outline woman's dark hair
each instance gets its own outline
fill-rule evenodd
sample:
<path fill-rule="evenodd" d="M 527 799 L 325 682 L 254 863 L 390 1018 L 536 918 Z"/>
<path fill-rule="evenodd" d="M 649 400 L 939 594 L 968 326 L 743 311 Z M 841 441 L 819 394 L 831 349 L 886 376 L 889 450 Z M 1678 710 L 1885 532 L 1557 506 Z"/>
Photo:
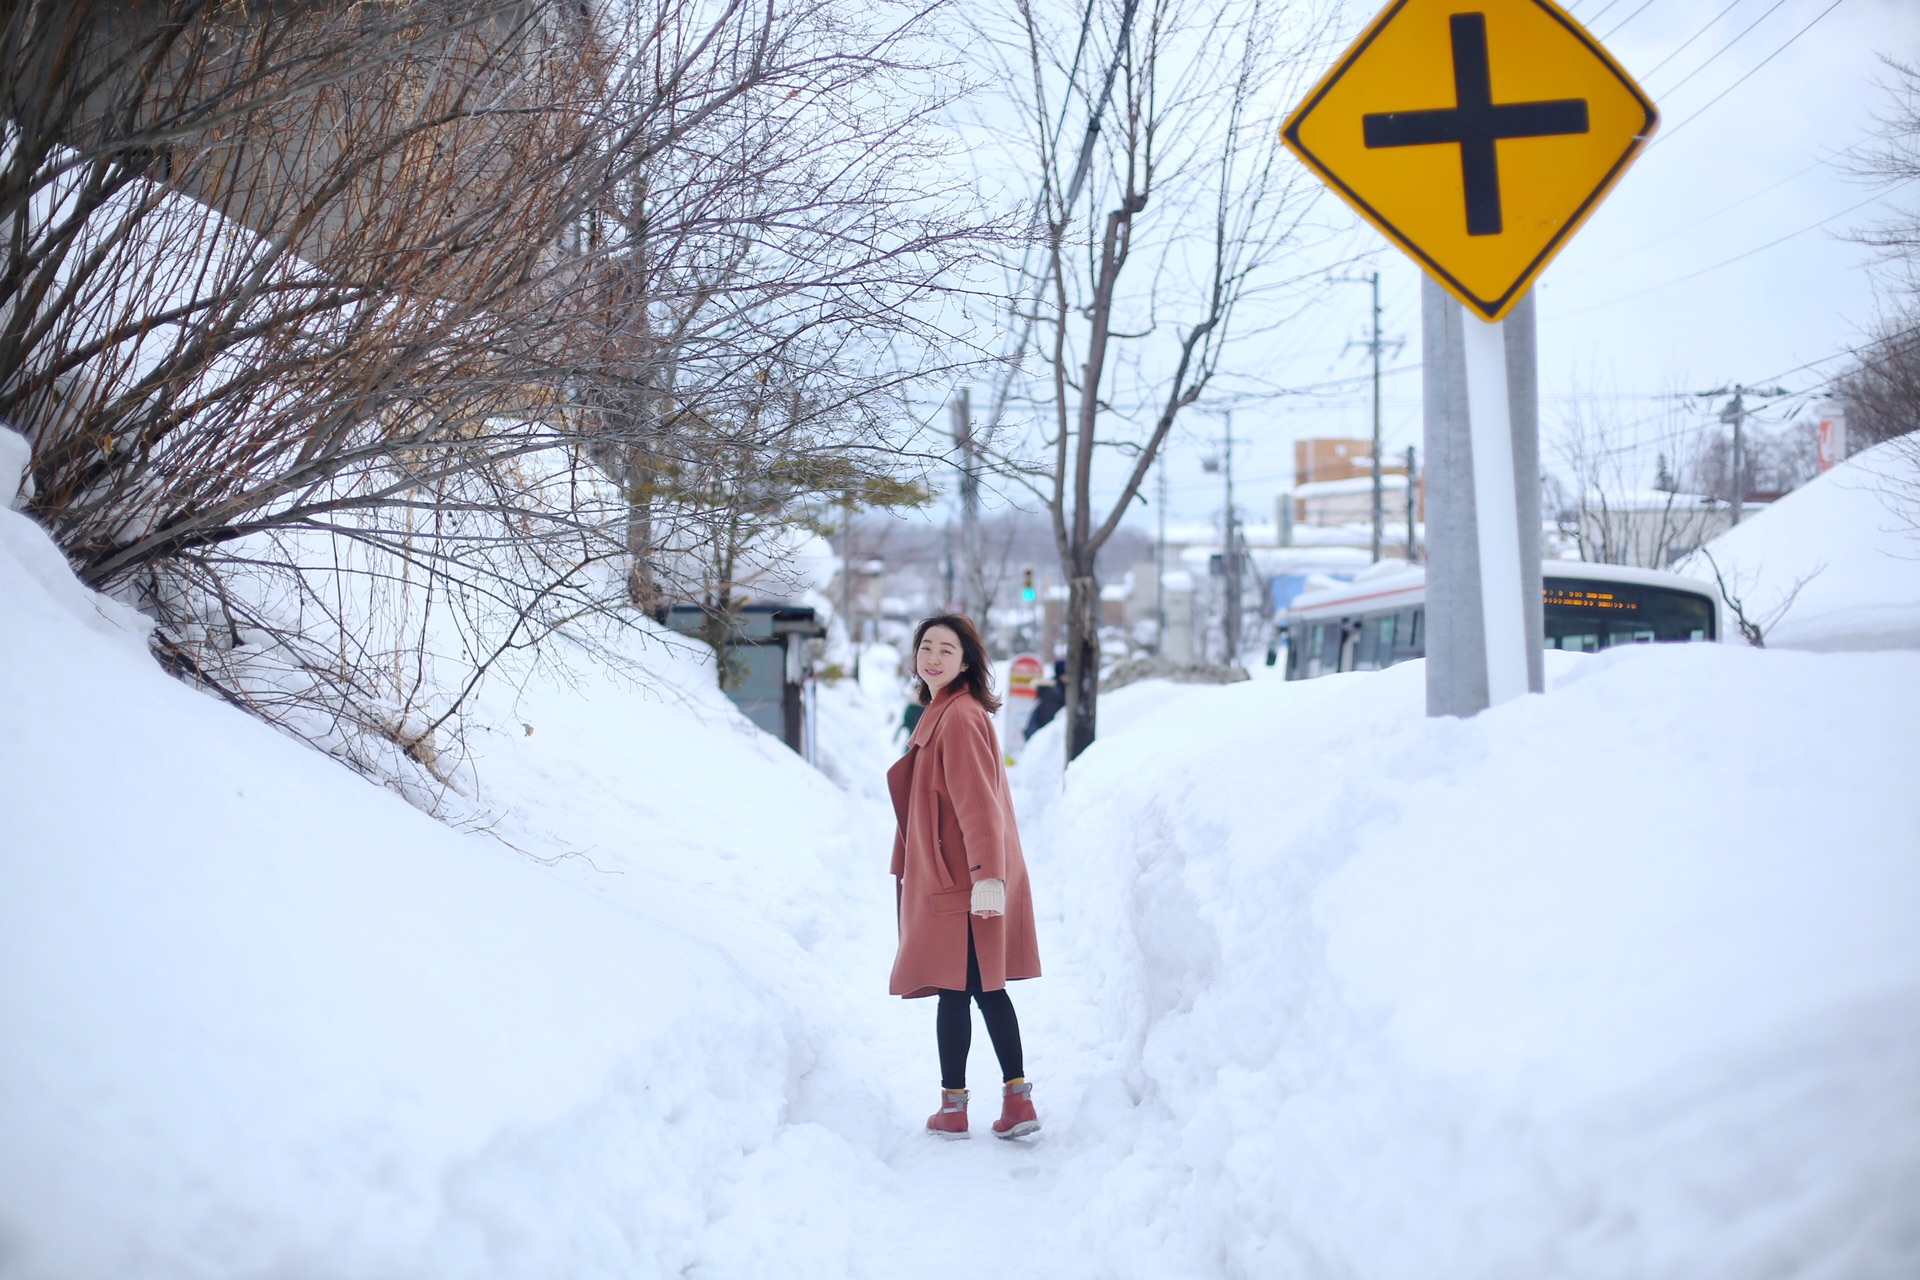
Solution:
<path fill-rule="evenodd" d="M 991 666 L 984 644 L 970 619 L 958 614 L 944 614 L 924 619 L 914 633 L 910 660 L 915 674 L 916 700 L 923 706 L 931 703 L 932 695 L 924 680 L 920 679 L 917 672 L 917 653 L 927 631 L 936 626 L 949 628 L 958 637 L 962 653 L 962 661 L 966 669 L 956 676 L 953 683 L 964 688 L 990 712 L 997 712 L 1002 704 L 991 689 Z"/>

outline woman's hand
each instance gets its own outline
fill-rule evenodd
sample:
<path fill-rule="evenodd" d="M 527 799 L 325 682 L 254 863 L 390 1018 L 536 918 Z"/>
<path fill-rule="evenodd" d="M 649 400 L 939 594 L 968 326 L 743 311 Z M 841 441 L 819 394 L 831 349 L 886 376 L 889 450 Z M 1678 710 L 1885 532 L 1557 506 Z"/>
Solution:
<path fill-rule="evenodd" d="M 972 914 L 982 918 L 989 918 L 1002 915 L 1005 909 L 1005 890 L 1004 881 L 1000 879 L 984 879 L 973 884 L 970 908 Z"/>

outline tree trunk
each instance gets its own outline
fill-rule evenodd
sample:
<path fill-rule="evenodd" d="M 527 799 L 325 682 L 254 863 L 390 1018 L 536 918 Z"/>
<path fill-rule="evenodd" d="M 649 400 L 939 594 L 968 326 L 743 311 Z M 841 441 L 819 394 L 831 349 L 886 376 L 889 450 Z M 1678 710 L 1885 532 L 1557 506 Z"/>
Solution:
<path fill-rule="evenodd" d="M 652 560 L 653 546 L 651 487 L 651 461 L 646 450 L 636 442 L 626 445 L 625 482 L 627 509 L 625 548 L 628 558 L 627 592 L 630 603 L 652 615 L 661 608 L 653 572 Z"/>
<path fill-rule="evenodd" d="M 1090 572 L 1070 579 L 1066 626 L 1068 696 L 1066 710 L 1068 719 L 1066 757 L 1069 763 L 1094 742 L 1100 661 L 1098 627 L 1099 585 Z"/>

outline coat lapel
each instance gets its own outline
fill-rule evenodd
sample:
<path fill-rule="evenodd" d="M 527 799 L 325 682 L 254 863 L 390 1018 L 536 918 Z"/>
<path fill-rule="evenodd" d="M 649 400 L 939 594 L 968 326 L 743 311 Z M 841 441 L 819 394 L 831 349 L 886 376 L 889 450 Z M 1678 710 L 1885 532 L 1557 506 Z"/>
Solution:
<path fill-rule="evenodd" d="M 910 740 L 910 747 L 927 745 L 931 740 L 938 723 L 958 696 L 964 696 L 954 685 L 941 692 L 923 714 Z"/>

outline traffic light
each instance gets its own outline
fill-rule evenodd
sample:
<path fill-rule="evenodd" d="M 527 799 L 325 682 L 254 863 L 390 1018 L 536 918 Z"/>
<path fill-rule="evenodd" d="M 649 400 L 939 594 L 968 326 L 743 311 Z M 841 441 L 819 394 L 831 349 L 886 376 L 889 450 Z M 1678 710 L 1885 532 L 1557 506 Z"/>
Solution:
<path fill-rule="evenodd" d="M 1023 569 L 1023 583 L 1021 593 L 1022 602 L 1031 603 L 1036 599 L 1036 593 L 1034 585 L 1034 570 L 1030 567 Z"/>

